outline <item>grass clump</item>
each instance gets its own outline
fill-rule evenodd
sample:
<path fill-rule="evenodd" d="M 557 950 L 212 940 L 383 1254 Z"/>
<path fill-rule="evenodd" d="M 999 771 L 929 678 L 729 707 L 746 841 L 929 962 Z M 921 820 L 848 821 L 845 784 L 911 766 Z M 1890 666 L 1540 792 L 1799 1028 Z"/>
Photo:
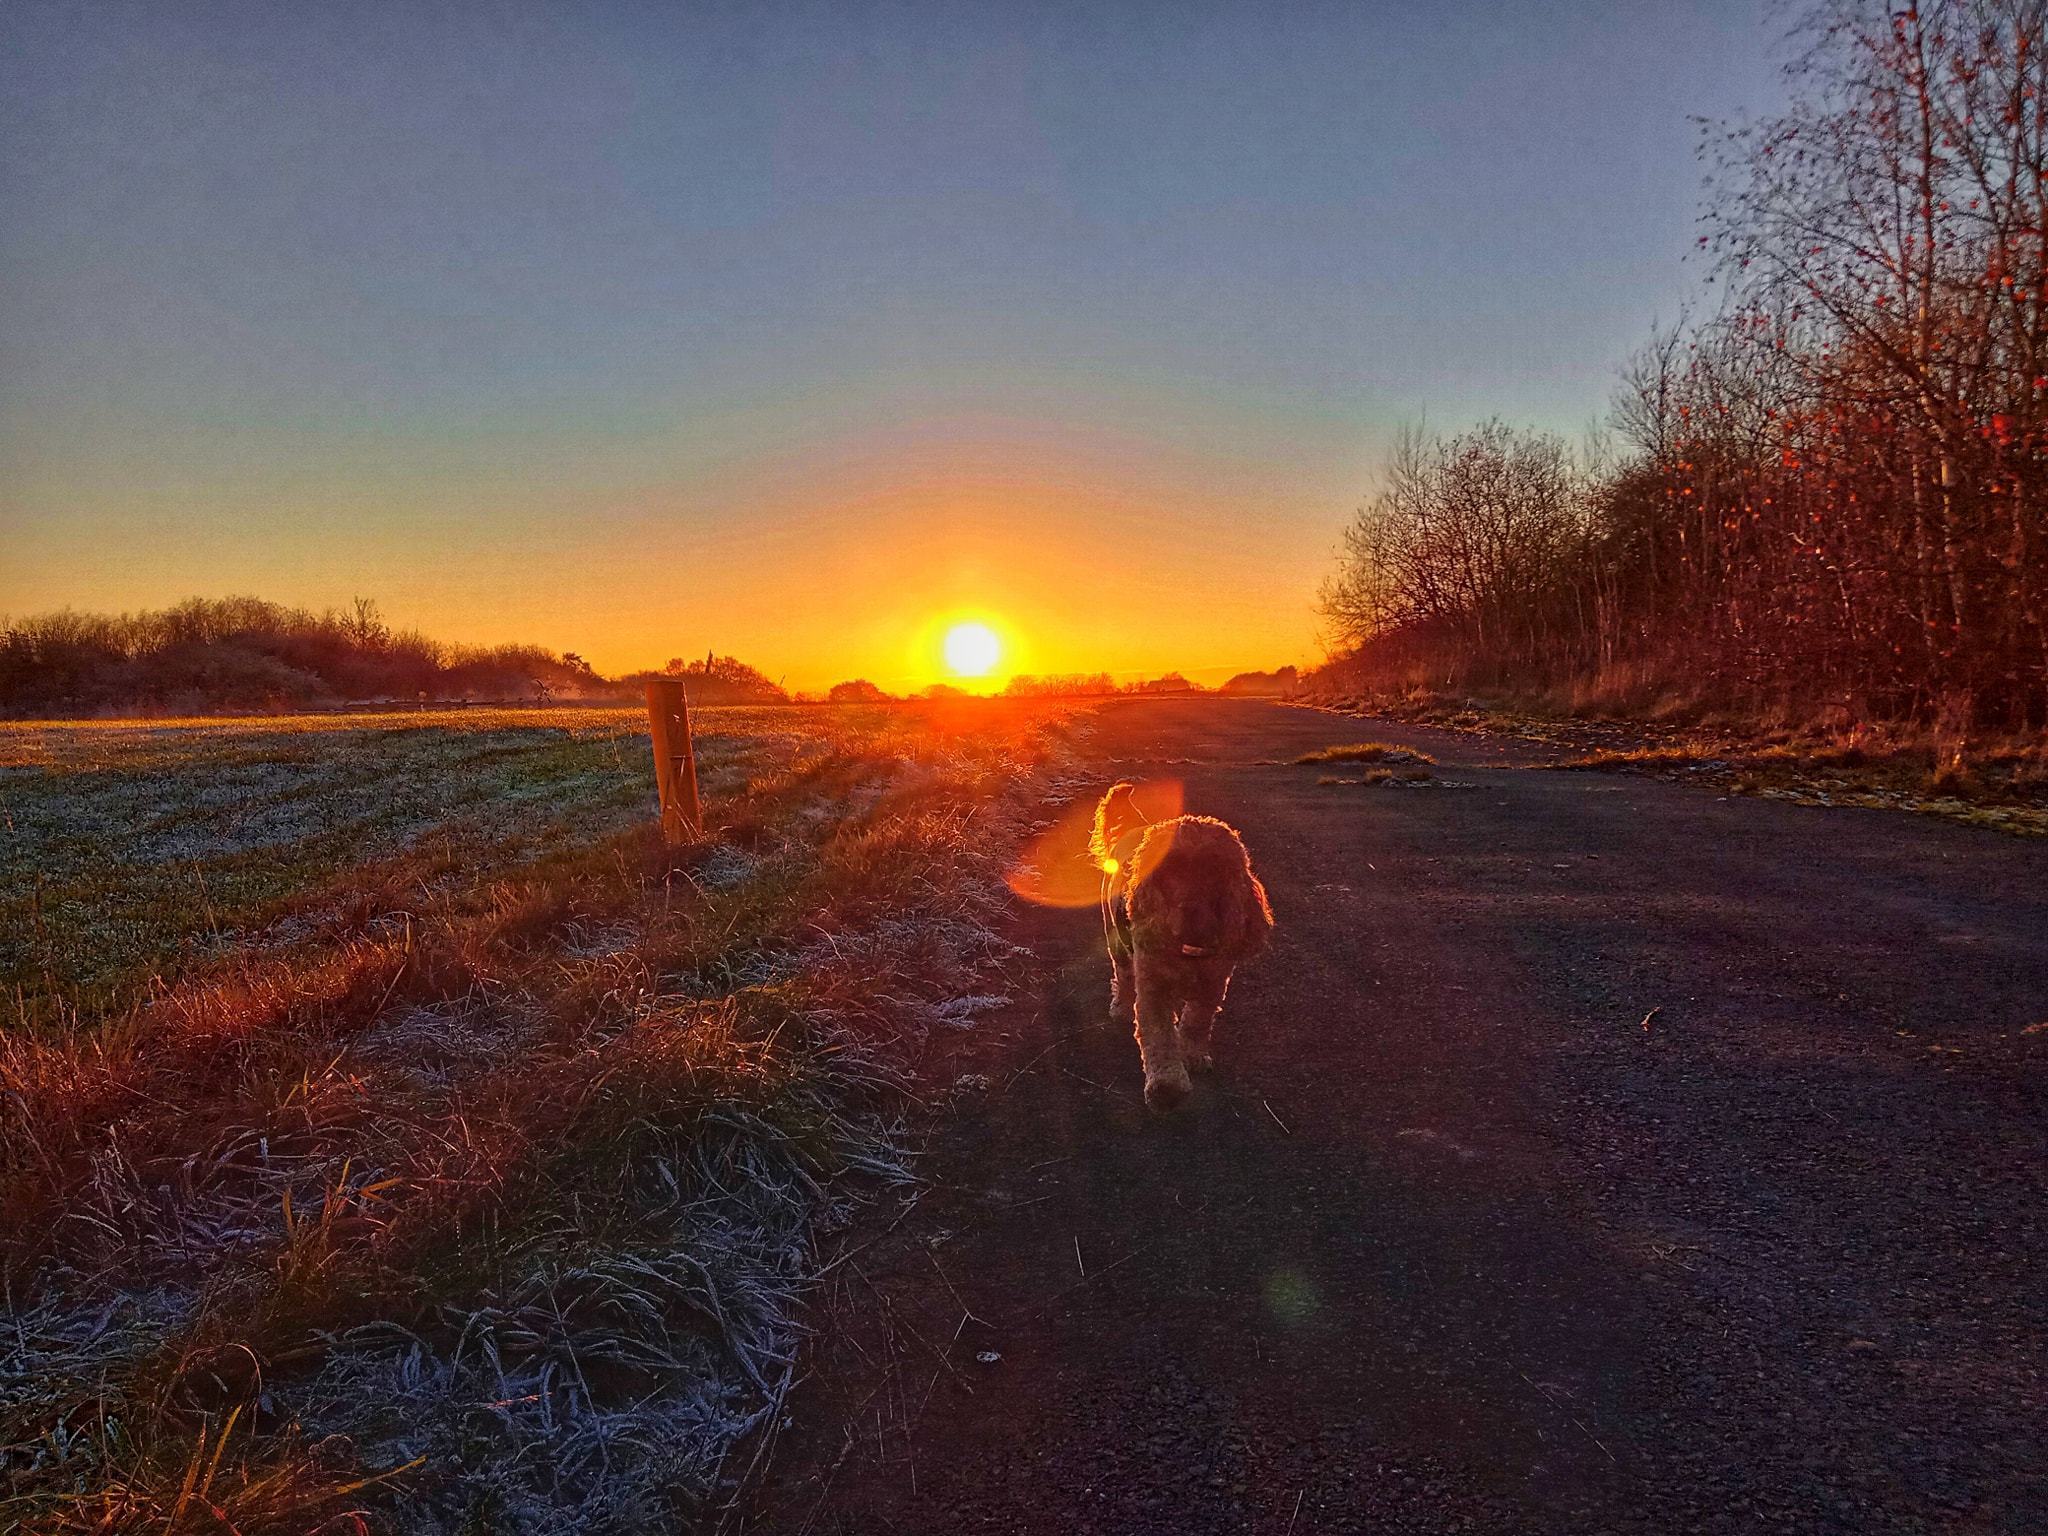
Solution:
<path fill-rule="evenodd" d="M 1379 786 L 1393 784 L 1416 784 L 1434 780 L 1434 773 L 1427 767 L 1406 767 L 1402 768 L 1374 767 L 1355 777 L 1322 774 L 1317 781 L 1320 786 Z"/>
<path fill-rule="evenodd" d="M 1364 763 L 1433 765 L 1437 761 L 1434 757 L 1418 750 L 1381 742 L 1369 742 L 1326 747 L 1302 754 L 1293 761 L 1298 765 L 1316 765 L 1353 762 Z"/>
<path fill-rule="evenodd" d="M 1947 705 L 1923 721 L 1860 718 L 1842 703 L 1796 707 L 1787 701 L 1751 707 L 1711 707 L 1704 699 L 1630 692 L 1570 696 L 1523 692 L 1480 698 L 1415 689 L 1303 696 L 1301 702 L 1325 712 L 1514 737 L 1558 752 L 1548 768 L 1648 774 L 1702 784 L 1724 791 L 1800 802 L 1913 811 L 2021 835 L 2048 835 L 2048 740 L 2037 731 L 1974 731 Z"/>

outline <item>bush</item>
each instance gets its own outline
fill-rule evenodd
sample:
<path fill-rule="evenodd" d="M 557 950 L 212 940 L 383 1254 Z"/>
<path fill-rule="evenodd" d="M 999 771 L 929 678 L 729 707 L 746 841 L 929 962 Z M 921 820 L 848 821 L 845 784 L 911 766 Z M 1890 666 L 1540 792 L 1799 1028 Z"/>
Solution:
<path fill-rule="evenodd" d="M 362 598 L 346 611 L 309 612 L 253 598 L 190 599 L 166 609 L 115 616 L 58 612 L 0 625 L 0 716 L 20 717 L 139 713 L 278 712 L 356 702 L 435 700 L 546 702 L 552 700 L 630 698 L 647 674 L 616 681 L 604 679 L 576 654 L 558 655 L 536 645 L 452 646 L 385 625 L 374 602 Z M 696 664 L 671 663 L 673 674 L 688 677 L 692 698 L 705 703 L 786 701 L 787 693 L 756 670 L 730 657 L 711 656 Z"/>

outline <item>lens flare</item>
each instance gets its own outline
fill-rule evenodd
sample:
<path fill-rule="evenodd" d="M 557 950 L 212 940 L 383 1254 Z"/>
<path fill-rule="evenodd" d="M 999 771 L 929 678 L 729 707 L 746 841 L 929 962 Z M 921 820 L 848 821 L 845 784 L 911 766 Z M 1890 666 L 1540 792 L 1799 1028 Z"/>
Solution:
<path fill-rule="evenodd" d="M 1092 797 L 1075 801 L 1064 808 L 1052 824 L 1039 833 L 1007 876 L 1007 885 L 1018 897 L 1044 907 L 1081 908 L 1093 906 L 1101 899 L 1104 879 L 1120 867 L 1114 857 L 1099 861 L 1090 853 L 1089 842 L 1097 801 Z M 1152 780 L 1137 784 L 1133 798 L 1144 819 L 1155 824 L 1177 818 L 1184 809 L 1184 788 L 1179 780 Z"/>

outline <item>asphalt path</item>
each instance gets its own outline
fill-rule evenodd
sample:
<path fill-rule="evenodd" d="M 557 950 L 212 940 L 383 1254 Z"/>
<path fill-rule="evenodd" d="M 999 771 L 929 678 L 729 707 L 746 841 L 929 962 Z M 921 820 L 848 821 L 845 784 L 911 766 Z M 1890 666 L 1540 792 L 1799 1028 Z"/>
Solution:
<path fill-rule="evenodd" d="M 1547 771 L 1542 748 L 1267 703 L 1194 700 L 1117 703 L 1099 711 L 1083 746 L 1089 776 L 1180 780 L 1189 807 L 1238 826 L 1273 900 L 1275 943 L 1240 975 L 1218 1027 L 1219 1072 L 1170 1118 L 1143 1110 L 1135 1043 L 1107 1020 L 1108 972 L 1093 911 L 1028 908 L 1018 918 L 1036 978 L 1002 1018 L 933 1068 L 938 1113 L 920 1201 L 873 1211 L 827 1279 L 810 1370 L 746 1529 L 849 1532 L 2048 1531 L 2048 1092 L 2048 848 L 2048 844 L 1900 813 L 1796 806 L 1630 777 Z M 1439 759 L 1425 786 L 1325 785 L 1298 753 L 1361 738 L 1406 743 Z"/>

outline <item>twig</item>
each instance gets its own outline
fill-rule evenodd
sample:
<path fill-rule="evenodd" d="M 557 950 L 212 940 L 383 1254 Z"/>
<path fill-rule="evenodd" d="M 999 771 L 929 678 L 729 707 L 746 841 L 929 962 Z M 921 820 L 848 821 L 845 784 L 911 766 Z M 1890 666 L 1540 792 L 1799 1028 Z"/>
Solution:
<path fill-rule="evenodd" d="M 912 1494 L 914 1499 L 917 1491 L 916 1462 L 913 1431 L 915 1423 L 909 1410 L 907 1397 L 899 1374 L 896 1387 L 901 1413 L 901 1428 L 905 1446 Z"/>
<path fill-rule="evenodd" d="M 1082 1252 L 1078 1240 L 1077 1233 L 1073 1238 L 1073 1243 L 1077 1267 L 1084 1281 L 1088 1277 L 1082 1257 Z"/>
<path fill-rule="evenodd" d="M 1606 1455 L 1610 1462 L 1618 1465 L 1618 1460 L 1608 1448 L 1575 1416 L 1571 1416 L 1574 1424 Z"/>
<path fill-rule="evenodd" d="M 1272 1108 L 1269 1102 L 1262 1098 L 1261 1103 L 1269 1115 L 1285 1134 L 1291 1136 L 1291 1130 Z"/>
<path fill-rule="evenodd" d="M 1661 1005 L 1651 1008 L 1643 1017 L 1640 1023 L 1640 1028 L 1645 1032 L 1649 1031 L 1652 1023 L 1662 1011 Z"/>
<path fill-rule="evenodd" d="M 1087 1029 L 1080 1029 L 1057 1037 L 1007 1079 L 1005 1086 L 1012 1086 L 1020 1078 L 1031 1070 L 1046 1056 L 1063 1044 L 1094 1031 Z"/>
<path fill-rule="evenodd" d="M 812 1279 L 821 1278 L 835 1269 L 841 1264 L 855 1257 L 882 1240 L 880 1235 L 865 1243 L 841 1253 L 817 1270 Z"/>
<path fill-rule="evenodd" d="M 935 1254 L 926 1249 L 929 1260 L 955 1301 L 962 1307 L 965 1321 L 972 1321 L 985 1326 L 992 1326 L 984 1319 L 972 1312 L 938 1261 Z M 956 1329 L 956 1340 L 959 1333 Z"/>
<path fill-rule="evenodd" d="M 918 1206 L 924 1197 L 924 1191 L 920 1188 L 905 1203 L 903 1208 L 885 1231 L 884 1236 L 892 1234 Z"/>
<path fill-rule="evenodd" d="M 898 1332 L 907 1332 L 934 1361 L 958 1380 L 963 1389 L 972 1395 L 973 1389 L 956 1366 L 947 1358 L 945 1353 L 933 1347 L 914 1326 L 898 1315 L 893 1299 L 881 1292 L 856 1264 L 855 1270 L 868 1285 L 881 1307 L 892 1348 L 901 1354 Z"/>
<path fill-rule="evenodd" d="M 1092 1276 L 1086 1276 L 1081 1280 L 1056 1292 L 1043 1303 L 1032 1316 L 1041 1316 L 1054 1303 L 1089 1283 L 1106 1275 L 1157 1244 L 1156 1240 L 1140 1245 L 1108 1265 L 1102 1267 Z"/>
<path fill-rule="evenodd" d="M 1618 1465 L 1618 1460 L 1613 1454 L 1585 1424 L 1543 1386 L 1518 1369 L 1517 1374 L 1549 1403 L 1563 1412 L 1610 1461 Z"/>
<path fill-rule="evenodd" d="M 1305 1487 L 1297 1492 L 1297 1499 L 1286 1530 L 1289 1536 L 1295 1527 L 1305 1494 Z"/>

